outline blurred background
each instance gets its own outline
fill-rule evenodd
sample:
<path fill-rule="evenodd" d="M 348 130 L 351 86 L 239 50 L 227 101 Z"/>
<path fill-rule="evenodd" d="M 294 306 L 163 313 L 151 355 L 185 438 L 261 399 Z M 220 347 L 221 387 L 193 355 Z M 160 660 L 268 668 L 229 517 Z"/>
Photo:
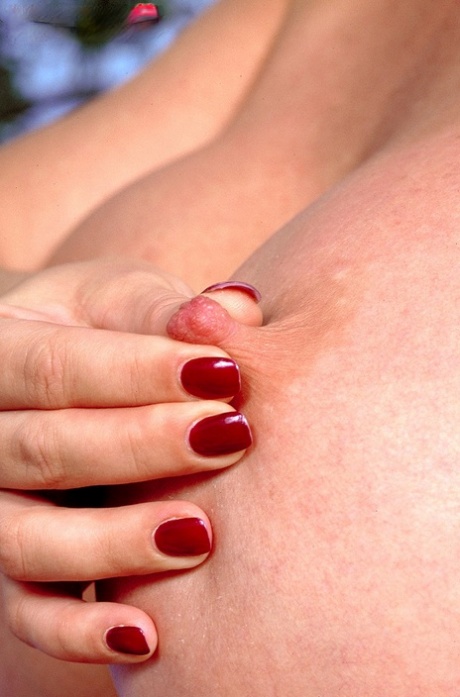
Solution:
<path fill-rule="evenodd" d="M 171 43 L 182 29 L 215 0 L 164 0 L 155 4 L 134 2 L 127 0 L 0 0 L 0 143 L 52 121 L 97 94 L 127 80 L 141 70 L 143 66 Z"/>

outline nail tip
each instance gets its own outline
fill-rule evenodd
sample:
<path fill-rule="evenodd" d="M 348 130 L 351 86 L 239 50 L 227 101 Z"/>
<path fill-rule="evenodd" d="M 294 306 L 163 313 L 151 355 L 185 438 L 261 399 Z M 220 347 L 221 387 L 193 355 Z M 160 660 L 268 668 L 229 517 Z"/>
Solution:
<path fill-rule="evenodd" d="M 178 518 L 166 521 L 157 528 L 154 534 L 154 541 L 159 551 L 164 554 L 174 557 L 198 557 L 210 553 L 212 547 L 210 538 L 204 521 L 199 518 Z"/>
<path fill-rule="evenodd" d="M 213 284 L 204 289 L 201 294 L 215 292 L 221 290 L 236 290 L 244 293 L 253 299 L 256 303 L 260 302 L 262 297 L 260 292 L 252 285 L 245 282 L 228 281 Z"/>
<path fill-rule="evenodd" d="M 122 625 L 109 628 L 105 634 L 105 642 L 108 648 L 114 652 L 127 655 L 138 656 L 148 655 L 151 651 L 149 647 L 143 630 L 137 627 Z"/>
<path fill-rule="evenodd" d="M 182 386 L 190 395 L 203 399 L 226 399 L 234 396 L 239 393 L 241 386 L 241 378 L 239 369 L 236 363 L 232 359 L 207 357 L 192 359 L 185 364 L 182 369 L 180 378 Z"/>
<path fill-rule="evenodd" d="M 189 436 L 189 442 L 193 451 L 202 456 L 213 457 L 228 455 L 246 450 L 253 443 L 252 432 L 245 416 L 237 411 L 214 415 L 201 420 L 192 427 Z"/>

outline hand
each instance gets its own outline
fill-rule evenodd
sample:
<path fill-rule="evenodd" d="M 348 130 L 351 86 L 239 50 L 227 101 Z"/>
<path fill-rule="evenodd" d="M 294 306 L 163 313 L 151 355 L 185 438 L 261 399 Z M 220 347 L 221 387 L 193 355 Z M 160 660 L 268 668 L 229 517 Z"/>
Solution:
<path fill-rule="evenodd" d="M 129 662 L 147 659 L 155 649 L 157 640 L 153 621 L 137 608 L 107 603 L 86 603 L 81 600 L 84 587 L 94 579 L 188 568 L 203 562 L 212 547 L 210 521 L 198 507 L 183 501 L 156 502 L 113 509 L 63 507 L 61 497 L 43 492 L 147 480 L 221 468 L 237 462 L 252 441 L 246 419 L 225 403 L 239 391 L 239 369 L 223 351 L 210 346 L 184 344 L 163 336 L 168 319 L 192 293 L 186 286 L 145 264 L 99 261 L 52 268 L 26 280 L 2 297 L 0 358 L 3 369 L 0 378 L 0 485 L 3 489 L 0 511 L 0 569 L 4 575 L 4 598 L 10 627 L 19 638 L 58 658 L 92 662 Z M 220 299 L 238 319 L 257 324 L 261 314 L 247 293 L 220 293 Z"/>

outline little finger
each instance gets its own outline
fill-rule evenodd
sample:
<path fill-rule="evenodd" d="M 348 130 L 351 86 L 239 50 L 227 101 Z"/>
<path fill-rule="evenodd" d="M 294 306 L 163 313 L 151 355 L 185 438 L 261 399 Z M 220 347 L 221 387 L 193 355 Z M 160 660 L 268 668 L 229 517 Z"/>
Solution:
<path fill-rule="evenodd" d="M 4 587 L 4 600 L 8 625 L 13 634 L 22 641 L 51 656 L 65 661 L 106 664 L 113 663 L 136 663 L 144 661 L 152 655 L 157 646 L 157 633 L 152 619 L 142 611 L 134 607 L 106 602 L 86 602 L 65 593 L 65 585 L 61 584 L 57 589 L 52 585 L 15 582 L 5 578 Z"/>

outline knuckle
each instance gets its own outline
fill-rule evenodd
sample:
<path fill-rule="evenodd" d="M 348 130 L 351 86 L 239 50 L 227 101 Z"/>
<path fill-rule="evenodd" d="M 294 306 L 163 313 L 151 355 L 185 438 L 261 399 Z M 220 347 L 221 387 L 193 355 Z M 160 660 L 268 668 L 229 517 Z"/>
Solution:
<path fill-rule="evenodd" d="M 27 525 L 22 516 L 16 515 L 9 519 L 8 521 L 2 520 L 0 524 L 0 569 L 5 576 L 17 580 L 24 580 L 27 576 L 27 560 L 26 556 L 27 542 L 27 536 L 26 531 Z"/>
<path fill-rule="evenodd" d="M 142 320 L 142 326 L 145 332 L 149 332 L 154 331 L 159 334 L 166 335 L 166 326 L 171 316 L 178 308 L 179 302 L 184 302 L 189 299 L 188 295 L 178 294 L 181 292 L 171 288 L 165 288 L 162 293 L 150 302 L 148 306 L 144 308 Z"/>
<path fill-rule="evenodd" d="M 146 459 L 142 452 L 141 442 L 137 434 L 134 431 L 136 430 L 131 428 L 125 435 L 125 439 L 127 444 L 127 451 L 129 455 L 130 465 L 130 470 L 132 473 L 132 477 L 138 481 L 141 481 L 149 476 L 149 467 Z"/>
<path fill-rule="evenodd" d="M 110 571 L 111 577 L 118 577 L 148 573 L 152 571 L 149 556 L 138 541 L 129 545 L 129 549 L 125 542 L 130 539 L 129 532 L 135 530 L 132 520 L 125 519 L 125 527 L 122 534 L 118 525 L 114 525 L 112 529 L 107 530 L 101 539 L 101 560 L 103 560 L 103 568 Z"/>
<path fill-rule="evenodd" d="M 28 485 L 32 488 L 59 489 L 64 488 L 69 484 L 66 480 L 62 458 L 60 453 L 59 438 L 59 433 L 53 419 L 47 414 L 29 414 L 14 435 L 13 448 L 24 468 Z"/>
<path fill-rule="evenodd" d="M 66 343 L 59 340 L 56 332 L 43 334 L 43 331 L 28 347 L 25 354 L 23 368 L 23 377 L 26 391 L 29 395 L 30 399 L 34 405 L 37 401 L 40 406 L 46 407 L 62 405 L 64 397 L 64 380 L 68 367 L 68 352 Z"/>
<path fill-rule="evenodd" d="M 100 551 L 101 555 L 100 558 L 102 561 L 105 568 L 110 569 L 110 573 L 115 577 L 125 574 L 127 561 L 125 557 L 125 553 L 120 549 L 120 540 L 119 531 L 107 531 L 101 540 Z M 128 557 L 131 555 L 132 551 L 128 555 Z"/>
<path fill-rule="evenodd" d="M 170 416 L 174 408 L 167 405 L 149 405 L 137 409 L 125 423 L 121 436 L 120 450 L 123 454 L 130 473 L 130 481 L 143 481 L 162 478 L 169 475 L 173 476 L 183 470 L 184 466 L 189 464 L 188 459 L 188 453 L 185 447 L 185 430 Z"/>
<path fill-rule="evenodd" d="M 136 418 L 129 420 L 123 433 L 123 442 L 122 449 L 125 454 L 128 461 L 132 478 L 141 481 L 152 477 L 152 450 L 149 446 L 150 442 L 152 412 L 156 408 L 152 407 L 142 407 L 137 410 Z"/>
<path fill-rule="evenodd" d="M 26 628 L 27 604 L 26 597 L 19 584 L 15 584 L 16 587 L 14 593 L 10 593 L 5 605 L 5 615 L 6 623 L 12 634 L 22 641 L 28 642 L 28 633 Z"/>
<path fill-rule="evenodd" d="M 81 654 L 82 659 L 85 655 L 85 649 L 87 648 L 82 640 L 83 637 L 77 637 L 81 640 L 78 643 L 78 653 L 76 656 L 75 638 L 74 634 L 69 631 L 69 626 L 74 626 L 76 618 L 75 603 L 71 598 L 66 604 L 61 604 L 59 612 L 54 614 L 53 619 L 53 630 L 55 647 L 55 655 L 64 658 L 68 658 L 72 656 L 79 658 L 78 654 Z"/>
<path fill-rule="evenodd" d="M 131 359 L 124 364 L 124 388 L 125 398 L 127 398 L 135 404 L 139 401 L 140 396 L 145 389 L 146 379 L 148 374 L 146 368 L 146 363 L 141 358 L 134 354 L 129 358 Z"/>

